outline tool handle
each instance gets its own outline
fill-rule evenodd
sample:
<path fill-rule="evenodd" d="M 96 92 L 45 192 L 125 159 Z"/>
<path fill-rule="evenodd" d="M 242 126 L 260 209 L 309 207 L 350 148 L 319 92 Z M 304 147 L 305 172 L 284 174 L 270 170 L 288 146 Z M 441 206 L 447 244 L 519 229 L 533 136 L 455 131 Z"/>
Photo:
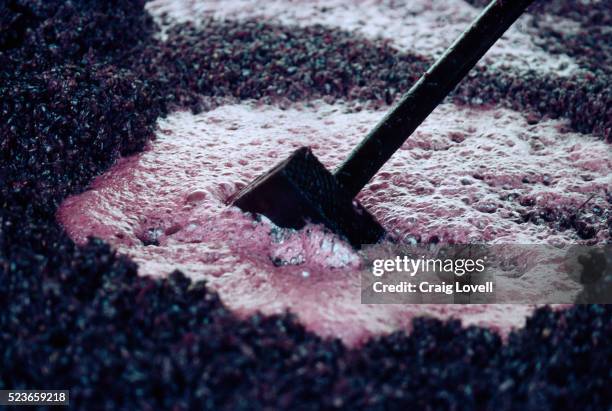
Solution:
<path fill-rule="evenodd" d="M 434 110 L 465 76 L 469 71 L 534 0 L 493 0 L 482 12 L 471 25 L 444 53 L 385 116 L 353 151 L 346 160 L 334 173 L 338 182 L 353 196 L 357 194 L 424 120 Z"/>

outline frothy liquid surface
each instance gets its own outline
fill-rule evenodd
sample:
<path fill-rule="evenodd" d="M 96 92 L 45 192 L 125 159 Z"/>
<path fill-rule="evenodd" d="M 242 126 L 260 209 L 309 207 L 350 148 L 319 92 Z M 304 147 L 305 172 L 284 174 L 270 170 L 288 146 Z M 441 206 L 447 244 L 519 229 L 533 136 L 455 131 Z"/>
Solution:
<path fill-rule="evenodd" d="M 359 256 L 345 243 L 314 225 L 298 232 L 280 229 L 225 205 L 226 198 L 301 146 L 310 145 L 317 156 L 330 170 L 340 163 L 384 112 L 363 110 L 349 113 L 344 105 L 319 102 L 285 109 L 247 104 L 224 106 L 198 116 L 179 111 L 160 121 L 156 141 L 142 154 L 119 160 L 110 170 L 96 179 L 86 193 L 66 199 L 57 216 L 71 237 L 81 244 L 89 235 L 102 238 L 138 262 L 140 275 L 164 276 L 177 268 L 196 280 L 204 278 L 230 308 L 245 316 L 258 310 L 268 315 L 290 309 L 309 329 L 325 336 L 336 336 L 353 345 L 372 335 L 408 328 L 413 317 L 423 315 L 461 318 L 465 324 L 487 325 L 504 332 L 521 325 L 534 307 L 521 305 L 360 305 Z M 529 126 L 521 114 L 504 109 L 486 110 L 464 108 L 446 104 L 440 106 L 365 188 L 358 198 L 388 230 L 409 242 L 418 239 L 426 241 L 434 237 L 443 242 L 481 242 L 507 244 L 581 242 L 574 231 L 557 232 L 546 225 L 518 223 L 521 206 L 514 195 L 532 197 L 538 206 L 580 205 L 594 192 L 601 192 L 609 185 L 612 166 L 608 145 L 592 137 L 559 131 L 563 124 L 552 120 Z M 556 278 L 554 274 L 526 270 L 519 279 L 513 279 L 513 292 L 579 292 L 579 286 L 566 278 Z M 525 175 L 552 179 L 550 185 L 522 183 Z M 604 242 L 607 234 L 602 229 L 594 240 Z"/>

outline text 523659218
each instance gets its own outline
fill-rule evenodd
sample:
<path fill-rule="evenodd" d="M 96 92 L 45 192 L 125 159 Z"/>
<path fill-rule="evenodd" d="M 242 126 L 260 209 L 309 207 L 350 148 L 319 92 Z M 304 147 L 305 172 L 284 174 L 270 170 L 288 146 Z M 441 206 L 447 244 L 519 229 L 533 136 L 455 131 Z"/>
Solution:
<path fill-rule="evenodd" d="M 0 390 L 0 405 L 10 405 L 14 406 L 21 405 L 69 405 L 69 390 Z"/>

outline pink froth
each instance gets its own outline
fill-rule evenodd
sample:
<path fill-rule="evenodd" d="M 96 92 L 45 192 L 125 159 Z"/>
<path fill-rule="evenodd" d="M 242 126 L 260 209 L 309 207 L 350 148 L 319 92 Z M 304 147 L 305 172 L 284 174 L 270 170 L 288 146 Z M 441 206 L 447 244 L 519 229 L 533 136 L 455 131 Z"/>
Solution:
<path fill-rule="evenodd" d="M 533 305 L 360 305 L 360 258 L 348 245 L 318 227 L 310 226 L 300 232 L 278 229 L 266 221 L 259 221 L 224 203 L 229 196 L 302 145 L 308 145 L 328 168 L 336 166 L 383 113 L 365 110 L 349 113 L 344 106 L 316 103 L 284 110 L 268 106 L 241 105 L 223 106 L 199 116 L 180 111 L 159 122 L 157 138 L 144 153 L 122 159 L 94 181 L 87 192 L 64 200 L 57 217 L 74 240 L 81 244 L 89 236 L 101 237 L 138 262 L 141 275 L 163 276 L 178 268 L 194 279 L 205 279 L 229 307 L 242 316 L 258 311 L 268 314 L 292 310 L 309 329 L 325 336 L 337 336 L 353 345 L 372 335 L 408 328 L 414 316 L 460 317 L 465 324 L 487 325 L 503 332 L 522 325 Z M 501 200 L 507 193 L 532 197 L 538 206 L 580 205 L 593 193 L 602 193 L 610 184 L 612 165 L 608 145 L 588 136 L 559 132 L 561 123 L 552 120 L 529 126 L 521 114 L 502 109 L 484 111 L 447 105 L 440 106 L 415 135 L 411 137 L 359 196 L 361 203 L 374 213 L 384 227 L 406 241 L 436 237 L 444 242 L 483 242 L 499 244 L 557 244 L 581 242 L 574 231 L 557 232 L 545 225 L 518 224 L 520 202 Z M 576 294 L 581 287 L 566 278 L 556 278 L 554 270 L 542 272 L 525 266 L 520 278 L 506 279 L 508 293 L 527 294 L 564 292 Z M 526 175 L 535 180 L 550 179 L 550 185 L 522 183 Z M 606 232 L 601 230 L 596 241 L 607 241 Z M 605 200 L 595 195 L 593 205 Z M 146 246 L 142 241 L 159 243 Z"/>

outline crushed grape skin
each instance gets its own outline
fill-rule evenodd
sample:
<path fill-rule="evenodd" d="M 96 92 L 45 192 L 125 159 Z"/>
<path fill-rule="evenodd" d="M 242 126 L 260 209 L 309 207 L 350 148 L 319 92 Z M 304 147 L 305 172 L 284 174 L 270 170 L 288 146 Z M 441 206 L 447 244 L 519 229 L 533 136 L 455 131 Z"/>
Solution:
<path fill-rule="evenodd" d="M 97 239 L 82 247 L 75 246 L 54 220 L 57 203 L 67 195 L 82 191 L 93 177 L 105 170 L 119 155 L 139 151 L 152 136 L 156 118 L 166 113 L 168 103 L 203 109 L 197 97 L 165 79 L 150 78 L 137 67 L 127 67 L 125 56 L 139 56 L 139 43 L 153 42 L 150 18 L 142 12 L 142 2 L 77 2 L 8 0 L 0 4 L 9 13 L 0 13 L 0 160 L 0 388 L 70 388 L 73 408 L 90 410 L 143 409 L 360 409 L 405 408 L 472 409 L 560 409 L 607 409 L 610 404 L 605 394 L 608 387 L 612 308 L 596 305 L 578 306 L 558 312 L 542 308 L 504 345 L 491 330 L 421 318 L 409 336 L 399 333 L 374 339 L 358 350 L 349 350 L 336 340 L 324 340 L 308 332 L 289 315 L 236 319 L 202 283 L 193 283 L 177 272 L 165 280 L 137 277 L 135 264 Z M 384 100 L 386 95 L 366 90 L 366 98 Z M 575 128 L 595 129 L 579 116 Z M 112 122 L 91 114 L 117 115 Z M 17 23 L 24 29 L 15 31 L 3 30 Z M 605 117 L 596 117 L 590 122 L 605 122 Z M 238 97 L 221 89 L 220 95 Z M 90 133 L 80 133 L 87 123 Z"/>

